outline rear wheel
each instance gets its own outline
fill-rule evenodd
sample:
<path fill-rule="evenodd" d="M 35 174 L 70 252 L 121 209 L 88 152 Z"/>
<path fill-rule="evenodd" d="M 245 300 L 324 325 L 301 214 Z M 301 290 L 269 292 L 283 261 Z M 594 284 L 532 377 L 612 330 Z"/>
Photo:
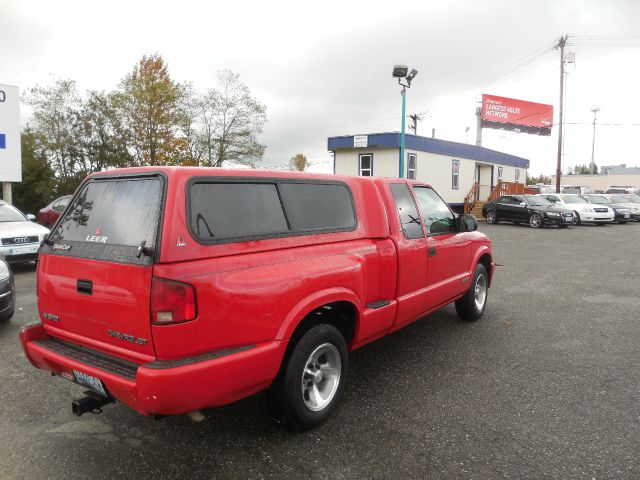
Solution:
<path fill-rule="evenodd" d="M 268 391 L 268 400 L 277 418 L 293 430 L 308 430 L 324 422 L 329 416 L 341 398 L 345 386 L 348 363 L 348 357 L 346 343 L 340 331 L 332 325 L 322 324 L 311 327 L 298 341 L 285 361 L 278 376 Z"/>
<path fill-rule="evenodd" d="M 493 224 L 497 223 L 497 216 L 495 212 L 496 211 L 488 211 L 486 215 L 486 222 L 489 224 Z"/>
<path fill-rule="evenodd" d="M 530 216 L 529 223 L 532 228 L 542 228 L 543 226 L 543 220 L 541 214 L 537 213 L 534 213 Z"/>
<path fill-rule="evenodd" d="M 460 318 L 466 321 L 474 321 L 479 319 L 482 315 L 485 309 L 488 295 L 488 276 L 487 271 L 484 265 L 479 262 L 476 266 L 471 284 L 464 296 L 455 302 L 455 308 Z"/>

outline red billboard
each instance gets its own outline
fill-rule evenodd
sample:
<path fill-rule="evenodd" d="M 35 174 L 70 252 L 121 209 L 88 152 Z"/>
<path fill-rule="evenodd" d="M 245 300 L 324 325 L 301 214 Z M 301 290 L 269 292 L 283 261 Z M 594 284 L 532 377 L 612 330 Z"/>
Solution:
<path fill-rule="evenodd" d="M 482 99 L 481 118 L 483 127 L 513 130 L 519 130 L 542 135 L 550 135 L 553 119 L 553 106 L 551 105 L 537 103 L 485 94 L 483 94 Z"/>

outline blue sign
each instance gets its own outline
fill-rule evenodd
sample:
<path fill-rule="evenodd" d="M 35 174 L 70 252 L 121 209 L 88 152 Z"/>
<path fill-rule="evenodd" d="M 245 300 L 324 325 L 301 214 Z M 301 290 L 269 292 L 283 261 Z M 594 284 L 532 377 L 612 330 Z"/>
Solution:
<path fill-rule="evenodd" d="M 6 135 L 1 133 L 0 134 L 0 149 L 6 149 Z"/>

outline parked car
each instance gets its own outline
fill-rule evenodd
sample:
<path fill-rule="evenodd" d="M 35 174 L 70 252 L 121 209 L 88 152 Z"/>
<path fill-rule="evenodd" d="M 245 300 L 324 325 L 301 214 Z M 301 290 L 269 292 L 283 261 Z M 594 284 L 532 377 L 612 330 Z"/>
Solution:
<path fill-rule="evenodd" d="M 634 187 L 618 187 L 612 186 L 603 193 L 610 194 L 637 194 L 640 190 Z"/>
<path fill-rule="evenodd" d="M 10 266 L 1 256 L 0 258 L 0 321 L 4 322 L 10 320 L 14 314 L 15 298 L 15 287 L 14 280 Z"/>
<path fill-rule="evenodd" d="M 567 194 L 578 194 L 578 195 L 591 193 L 592 191 L 591 187 L 585 186 L 566 186 L 562 189 L 562 193 Z"/>
<path fill-rule="evenodd" d="M 64 210 L 71 199 L 71 194 L 57 198 L 45 207 L 40 210 L 37 215 L 37 223 L 38 223 L 50 229 L 55 223 Z"/>
<path fill-rule="evenodd" d="M 325 420 L 339 400 L 346 383 L 348 352 L 398 329 L 452 302 L 463 320 L 476 320 L 483 314 L 494 269 L 490 239 L 478 231 L 475 216 L 456 215 L 429 185 L 401 179 L 194 168 L 145 167 L 96 173 L 84 181 L 42 248 L 37 274 L 39 322 L 20 331 L 24 352 L 33 365 L 87 387 L 89 394 L 71 404 L 76 415 L 95 410 L 116 399 L 147 415 L 171 415 L 227 404 L 265 389 L 278 418 L 294 429 L 309 429 Z"/>
<path fill-rule="evenodd" d="M 628 202 L 636 204 L 640 204 L 640 195 L 638 194 L 627 194 L 622 196 L 628 200 Z"/>
<path fill-rule="evenodd" d="M 49 233 L 48 229 L 33 222 L 36 218 L 32 215 L 25 215 L 12 205 L 0 200 L 0 253 L 8 262 L 13 263 L 37 260 L 38 256 L 38 249 L 45 235 Z"/>
<path fill-rule="evenodd" d="M 556 191 L 556 187 L 552 185 L 543 185 L 537 184 L 535 185 L 527 185 L 527 189 L 531 190 L 538 194 L 542 194 L 553 193 Z"/>
<path fill-rule="evenodd" d="M 628 210 L 631 214 L 631 218 L 635 220 L 640 220 L 640 205 L 636 202 L 631 201 L 628 195 L 614 194 L 605 195 L 614 205 L 614 207 L 622 208 Z"/>
<path fill-rule="evenodd" d="M 579 225 L 582 223 L 589 223 L 604 224 L 618 219 L 616 212 L 612 205 L 601 205 L 597 206 L 590 204 L 584 197 L 574 194 L 550 194 L 541 196 L 555 205 L 568 209 L 574 210 L 574 224 Z M 628 221 L 631 216 L 631 212 L 620 209 L 621 221 Z"/>
<path fill-rule="evenodd" d="M 525 223 L 529 223 L 532 228 L 541 228 L 546 225 L 557 225 L 563 229 L 574 222 L 574 215 L 572 211 L 564 208 L 557 207 L 539 195 L 506 195 L 498 198 L 495 201 L 487 203 L 483 206 L 482 213 L 483 216 L 490 225 L 502 221 L 508 221 L 516 224 Z"/>
<path fill-rule="evenodd" d="M 615 196 L 618 200 L 622 200 L 622 204 L 612 201 L 611 196 L 604 194 L 591 194 L 581 196 L 598 208 L 611 207 L 609 208 L 627 209 L 633 219 L 640 218 L 640 208 L 632 203 L 626 202 L 623 200 L 628 200 L 623 196 Z"/>

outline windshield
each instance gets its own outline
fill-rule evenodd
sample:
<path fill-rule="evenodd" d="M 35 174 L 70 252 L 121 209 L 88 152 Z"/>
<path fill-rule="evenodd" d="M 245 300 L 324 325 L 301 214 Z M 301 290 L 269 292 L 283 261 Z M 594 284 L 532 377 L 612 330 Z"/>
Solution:
<path fill-rule="evenodd" d="M 596 195 L 585 195 L 587 196 L 583 197 L 587 199 L 589 203 L 596 204 L 609 204 L 612 202 L 605 197 L 604 197 Z"/>
<path fill-rule="evenodd" d="M 584 204 L 588 203 L 585 199 L 576 195 L 569 195 L 562 197 L 565 203 L 570 204 Z"/>
<path fill-rule="evenodd" d="M 544 198 L 532 195 L 525 195 L 523 198 L 525 199 L 528 205 L 533 206 L 552 206 L 553 204 Z"/>
<path fill-rule="evenodd" d="M 613 195 L 609 197 L 613 203 L 628 203 L 629 201 L 627 198 L 621 195 Z"/>
<path fill-rule="evenodd" d="M 628 199 L 628 202 L 635 203 L 640 203 L 640 195 L 629 195 L 625 197 Z"/>
<path fill-rule="evenodd" d="M 5 204 L 0 206 L 0 222 L 20 222 L 27 221 L 26 217 L 15 208 L 12 206 Z"/>

